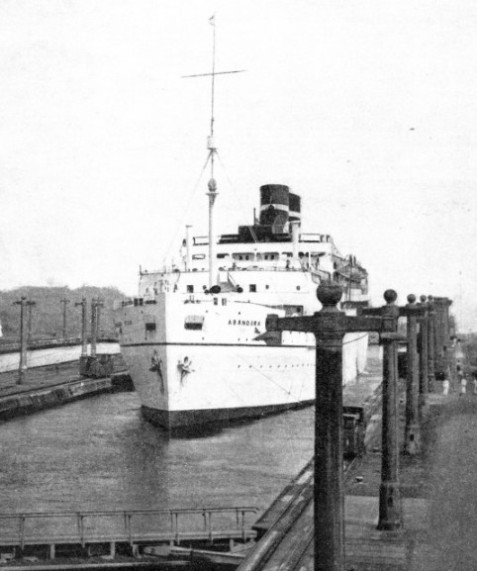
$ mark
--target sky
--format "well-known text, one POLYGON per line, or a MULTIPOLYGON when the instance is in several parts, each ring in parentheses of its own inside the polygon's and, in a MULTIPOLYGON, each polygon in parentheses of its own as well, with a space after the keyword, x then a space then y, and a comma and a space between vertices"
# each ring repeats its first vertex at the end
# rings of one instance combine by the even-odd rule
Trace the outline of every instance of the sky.
POLYGON ((153 271, 177 253, 188 223, 199 236, 207 233, 207 173, 202 175, 210 117, 210 82, 208 78, 185 79, 181 76, 210 72, 213 28, 208 19, 216 14, 216 70, 246 70, 217 78, 215 130, 220 159, 216 172, 219 195, 216 204, 217 232, 234 232, 238 224, 251 223, 262 183, 284 183, 302 197, 303 231, 331 234, 342 254, 354 253, 369 272, 373 304, 381 304, 384 289, 395 288, 403 305, 409 293, 450 297, 461 333, 477 329, 477 248, 477 65, 477 4, 471 0, 359 0, 243 0, 239 2, 212 0, 0 0, 0 290, 23 285, 113 285, 132 295, 136 289, 139 265, 153 271))

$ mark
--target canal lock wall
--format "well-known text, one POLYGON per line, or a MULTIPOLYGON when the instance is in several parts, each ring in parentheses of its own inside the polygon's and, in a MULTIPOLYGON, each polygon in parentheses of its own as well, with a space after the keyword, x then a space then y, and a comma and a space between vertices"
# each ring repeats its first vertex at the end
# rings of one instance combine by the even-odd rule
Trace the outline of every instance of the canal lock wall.
POLYGON ((28 415, 42 410, 60 406, 73 401, 103 393, 108 393, 133 390, 132 382, 121 355, 100 355, 94 364, 89 356, 86 364, 80 361, 80 376, 62 381, 54 380, 50 382, 43 380, 41 384, 35 384, 35 374, 41 376, 42 371, 33 369, 28 371, 32 378, 29 385, 25 384, 11 385, 7 387, 8 393, 0 396, 0 421, 5 421, 20 416, 28 415))

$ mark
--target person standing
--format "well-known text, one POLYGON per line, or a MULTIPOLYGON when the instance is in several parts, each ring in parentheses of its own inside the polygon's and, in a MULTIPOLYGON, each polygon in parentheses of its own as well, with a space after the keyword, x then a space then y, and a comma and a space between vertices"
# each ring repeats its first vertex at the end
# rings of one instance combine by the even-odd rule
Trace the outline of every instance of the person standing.
POLYGON ((443 382, 443 395, 447 395, 449 394, 449 390, 450 384, 449 379, 446 377, 443 382))
POLYGON ((460 395, 465 395, 466 393, 467 380, 465 376, 466 375, 462 375, 460 383, 461 387, 460 391, 460 395))

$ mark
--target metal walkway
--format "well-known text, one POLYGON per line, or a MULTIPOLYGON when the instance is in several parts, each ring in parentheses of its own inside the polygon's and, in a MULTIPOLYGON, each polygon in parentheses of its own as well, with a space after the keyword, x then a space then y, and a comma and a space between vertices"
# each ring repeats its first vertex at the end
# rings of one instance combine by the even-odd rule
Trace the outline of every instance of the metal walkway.
POLYGON ((188 509, 116 511, 86 511, 74 513, 51 512, 45 513, 0 514, 0 548, 1 552, 21 550, 43 549, 47 558, 54 559, 58 548, 89 548, 100 545, 107 545, 109 555, 114 555, 118 544, 129 545, 133 550, 145 545, 162 544, 178 545, 182 543, 207 544, 222 541, 235 541, 246 542, 255 538, 256 532, 251 528, 258 507, 220 507, 188 509))

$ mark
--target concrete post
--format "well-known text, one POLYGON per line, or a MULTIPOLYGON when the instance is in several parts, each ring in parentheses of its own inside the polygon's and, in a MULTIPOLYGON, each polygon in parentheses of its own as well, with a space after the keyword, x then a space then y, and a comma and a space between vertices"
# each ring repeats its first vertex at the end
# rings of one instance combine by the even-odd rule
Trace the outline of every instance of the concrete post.
POLYGON ((343 353, 342 344, 345 331, 337 324, 343 312, 339 312, 336 306, 326 305, 327 300, 319 297, 323 305, 322 312, 328 312, 335 325, 329 332, 313 331, 316 338, 316 363, 315 462, 314 504, 315 516, 315 570, 333 570, 340 571, 344 569, 344 501, 343 460, 343 433, 342 377, 343 353), (334 546, 330 550, 327 546, 334 546))
POLYGON ((349 317, 337 307, 342 295, 342 290, 337 284, 321 284, 317 291, 318 298, 322 305, 321 311, 309 316, 279 319, 277 315, 269 315, 266 322, 267 332, 289 330, 313 332, 316 339, 316 367, 315 371, 316 385, 315 442, 314 530, 315 528, 314 565, 315 571, 344 571, 344 510, 342 376, 343 337, 347 331, 380 331, 382 322, 381 318, 361 317, 349 317))
POLYGON ((23 295, 19 301, 14 302, 14 305, 20 305, 20 350, 19 369, 19 373, 18 377, 17 384, 22 384, 25 379, 27 368, 27 331, 25 325, 25 308, 27 304, 27 298, 23 295))
POLYGON ((28 308, 28 325, 27 342, 27 346, 31 345, 32 327, 32 309, 36 304, 36 302, 32 301, 27 301, 26 304, 28 308))
POLYGON ((90 356, 95 358, 97 355, 98 325, 99 325, 99 314, 100 308, 104 305, 103 301, 99 298, 93 298, 91 304, 91 351, 90 356))
POLYGON ((81 323, 82 323, 81 328, 81 335, 82 347, 81 356, 86 358, 87 354, 87 300, 83 297, 81 302, 74 303, 76 307, 81 306, 82 310, 81 323))
POLYGON ((447 348, 449 347, 450 337, 449 310, 450 306, 453 302, 448 298, 443 296, 442 300, 443 310, 443 335, 444 347, 447 348))
POLYGON ((428 296, 428 388, 429 392, 434 392, 435 372, 435 325, 436 313, 434 305, 432 300, 432 296, 428 296))
POLYGON ((419 407, 421 412, 427 405, 428 385, 428 367, 429 363, 428 350, 428 336, 429 320, 426 301, 426 296, 422 295, 420 297, 420 307, 424 309, 424 311, 419 322, 419 327, 420 331, 419 336, 419 407))
POLYGON ((67 336, 67 304, 71 302, 70 301, 69 299, 64 298, 59 301, 63 304, 63 321, 62 336, 63 340, 66 340, 67 336))
POLYGON ((90 355, 93 359, 96 357, 96 352, 97 346, 96 348, 97 336, 97 305, 98 301, 97 298, 93 297, 91 303, 91 344, 90 355))
POLYGON ((378 530, 396 530, 402 527, 402 504, 399 477, 399 439, 398 424, 399 420, 398 407, 398 377, 397 356, 398 344, 397 325, 399 314, 399 308, 394 304, 398 296, 394 290, 387 290, 384 295, 386 303, 382 310, 384 332, 381 336, 381 342, 383 346, 383 387, 382 391, 383 407, 382 430, 382 449, 381 482, 379 492, 379 511, 378 530))
POLYGON ((432 297, 435 313, 434 338, 434 361, 435 373, 444 374, 446 371, 449 364, 447 350, 449 347, 450 342, 449 335, 449 307, 452 302, 448 298, 442 297, 432 297))
POLYGON ((414 455, 420 452, 421 446, 421 438, 419 420, 419 375, 417 345, 417 316, 421 312, 421 308, 415 304, 417 298, 412 294, 408 296, 408 305, 404 308, 407 319, 407 373, 406 396, 406 411, 405 438, 404 449, 407 454, 414 455))
POLYGON ((97 307, 96 314, 96 337, 97 343, 101 338, 101 331, 100 327, 101 315, 101 310, 104 306, 104 300, 98 297, 97 299, 96 306, 97 307))
POLYGON ((442 339, 442 315, 441 306, 436 297, 432 297, 432 300, 434 308, 435 315, 434 320, 434 366, 436 375, 441 371, 442 348, 443 344, 442 339))
POLYGON ((436 306, 438 316, 437 321, 437 335, 440 354, 440 366, 439 368, 440 372, 446 372, 450 366, 452 361, 452 351, 450 351, 451 344, 450 333, 450 322, 449 309, 452 302, 448 297, 439 297, 433 299, 436 306))
POLYGON ((97 340, 101 338, 100 331, 101 313, 101 309, 103 306, 103 302, 99 297, 97 302, 96 323, 96 338, 97 340))

